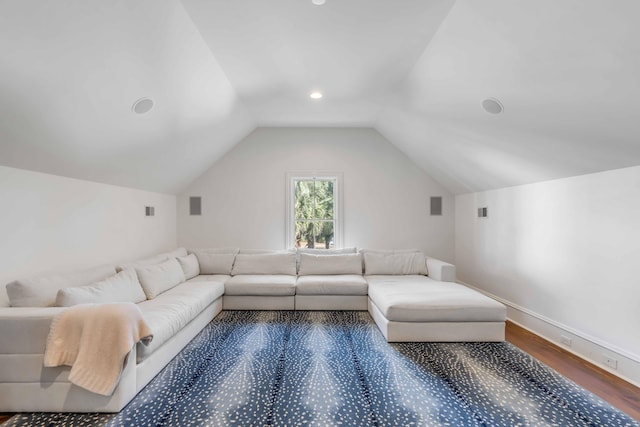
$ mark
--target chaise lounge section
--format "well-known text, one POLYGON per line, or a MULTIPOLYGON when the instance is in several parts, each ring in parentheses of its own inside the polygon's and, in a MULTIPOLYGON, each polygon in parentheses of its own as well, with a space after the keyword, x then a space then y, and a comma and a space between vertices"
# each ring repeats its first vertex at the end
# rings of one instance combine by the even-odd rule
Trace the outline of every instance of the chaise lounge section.
POLYGON ((389 342, 440 342, 461 341, 465 342, 480 341, 504 341, 506 310, 502 304, 465 286, 455 283, 437 281, 425 276, 408 275, 404 276, 393 276, 373 275, 366 277, 369 287, 369 299, 368 310, 381 332, 389 342))

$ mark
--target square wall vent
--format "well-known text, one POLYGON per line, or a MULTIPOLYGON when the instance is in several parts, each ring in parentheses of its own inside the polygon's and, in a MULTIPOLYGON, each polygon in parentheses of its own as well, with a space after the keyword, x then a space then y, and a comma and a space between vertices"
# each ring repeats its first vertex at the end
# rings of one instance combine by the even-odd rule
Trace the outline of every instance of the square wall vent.
POLYGON ((202 215, 201 202, 201 198, 202 197, 199 196, 195 197, 190 197, 189 200, 189 211, 190 215, 202 215))
POLYGON ((442 199, 441 195, 436 197, 431 197, 430 200, 430 215, 433 216, 441 216, 442 214, 442 199))

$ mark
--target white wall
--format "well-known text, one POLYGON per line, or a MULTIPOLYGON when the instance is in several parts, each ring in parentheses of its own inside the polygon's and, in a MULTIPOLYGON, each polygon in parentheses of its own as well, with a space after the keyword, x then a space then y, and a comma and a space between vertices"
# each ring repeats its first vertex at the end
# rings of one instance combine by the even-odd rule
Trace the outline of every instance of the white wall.
POLYGON ((181 246, 192 247, 238 246, 245 248, 262 248, 281 249, 285 247, 286 199, 286 173, 292 171, 343 171, 344 223, 344 246, 384 248, 419 248, 429 255, 451 261, 453 257, 454 200, 452 196, 377 132, 371 129, 259 128, 240 143, 206 172, 178 197, 178 241, 181 246), (188 216, 188 196, 202 196, 203 216, 188 216), (429 216, 429 196, 443 196, 443 217, 429 216))
POLYGON ((510 306, 510 318, 559 343, 561 334, 573 339, 571 350, 597 363, 602 363, 604 357, 610 355, 618 360, 617 373, 640 384, 640 220, 640 166, 479 193, 456 196, 456 261, 459 279, 500 298, 510 306), (488 206, 488 218, 477 218, 477 207, 488 206))
POLYGON ((174 248, 176 244, 176 196, 159 194, 0 166, 0 286, 0 305, 6 304, 6 291, 4 285, 14 279, 51 271, 62 271, 131 259, 174 248), (144 217, 144 206, 155 206, 155 217, 144 217))

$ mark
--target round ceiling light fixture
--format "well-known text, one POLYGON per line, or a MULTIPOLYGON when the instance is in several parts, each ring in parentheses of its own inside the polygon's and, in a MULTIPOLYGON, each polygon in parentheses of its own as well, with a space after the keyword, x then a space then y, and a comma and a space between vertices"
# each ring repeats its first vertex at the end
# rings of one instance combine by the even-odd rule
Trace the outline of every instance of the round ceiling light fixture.
POLYGON ((324 96, 323 95, 322 93, 318 91, 314 91, 308 96, 313 99, 320 99, 324 96))
POLYGON ((144 97, 135 101, 132 106, 132 111, 138 114, 144 114, 148 112, 153 108, 154 104, 154 103, 153 99, 145 97, 144 97))
POLYGON ((313 4, 318 6, 323 5, 325 4, 326 0, 312 0, 312 2, 313 4))
POLYGON ((482 107, 487 113, 494 114, 499 114, 503 112, 504 108, 501 102, 498 100, 494 98, 488 98, 482 101, 482 107))

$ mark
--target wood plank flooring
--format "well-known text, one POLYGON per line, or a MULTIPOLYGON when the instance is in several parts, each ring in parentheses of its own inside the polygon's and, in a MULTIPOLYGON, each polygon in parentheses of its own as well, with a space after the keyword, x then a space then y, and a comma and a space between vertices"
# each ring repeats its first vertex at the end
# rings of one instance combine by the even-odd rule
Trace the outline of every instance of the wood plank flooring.
POLYGON ((506 329, 506 339, 513 344, 553 369, 601 398, 620 410, 630 415, 636 420, 640 420, 640 388, 633 385, 606 371, 551 343, 543 338, 513 323, 508 321, 506 329))
MULTIPOLYGON (((640 421, 640 389, 553 344, 525 329, 511 322, 507 322, 506 337, 508 341, 586 389, 597 395, 617 408, 640 421)), ((0 423, 6 421, 13 414, 0 414, 0 423)))

